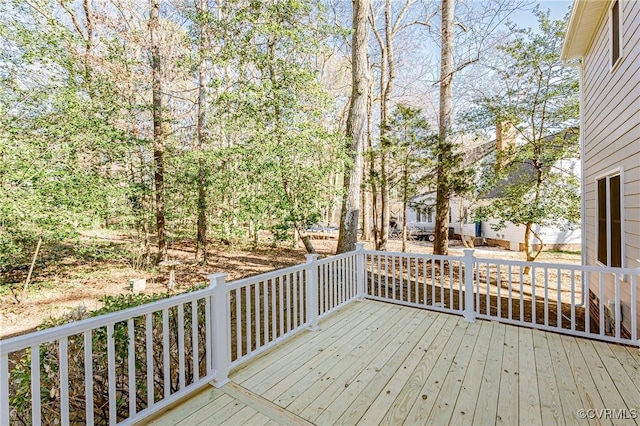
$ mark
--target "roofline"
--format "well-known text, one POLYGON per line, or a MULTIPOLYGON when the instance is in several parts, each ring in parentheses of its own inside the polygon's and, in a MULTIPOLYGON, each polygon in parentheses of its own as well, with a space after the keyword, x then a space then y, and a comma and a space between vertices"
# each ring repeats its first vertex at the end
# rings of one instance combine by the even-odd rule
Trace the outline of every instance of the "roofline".
POLYGON ((593 41, 598 26, 609 7, 611 0, 574 0, 572 10, 561 53, 561 59, 563 63, 581 58, 587 53, 593 41))

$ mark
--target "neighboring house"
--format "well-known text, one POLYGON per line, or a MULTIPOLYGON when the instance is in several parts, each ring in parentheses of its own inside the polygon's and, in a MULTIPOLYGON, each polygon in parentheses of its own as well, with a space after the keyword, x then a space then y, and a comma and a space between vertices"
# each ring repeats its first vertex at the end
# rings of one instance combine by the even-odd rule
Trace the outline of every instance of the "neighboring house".
MULTIPOLYGON (((495 220, 474 222, 470 214, 473 207, 486 203, 500 196, 501 189, 499 184, 495 189, 471 206, 469 201, 457 196, 452 197, 450 205, 450 225, 451 233, 457 238, 474 239, 475 245, 496 245, 515 251, 524 250, 524 226, 506 223, 504 228, 496 231, 492 228, 499 222, 495 220)), ((581 232, 579 226, 569 223, 561 227, 545 227, 535 226, 534 231, 541 237, 546 248, 577 250, 581 249, 581 232)), ((413 228, 433 228, 435 224, 435 192, 428 192, 412 198, 409 205, 408 214, 408 227, 413 228)), ((499 134, 498 139, 478 146, 466 151, 463 162, 466 167, 476 164, 481 171, 481 166, 495 164, 495 151, 503 149, 508 145, 515 143, 515 140, 505 142, 499 134)), ((580 176, 579 159, 563 160, 561 167, 568 172, 580 176)), ((518 172, 525 173, 529 172, 525 164, 518 172)), ((533 237, 531 243, 534 244, 538 242, 533 237)))
MULTIPOLYGON (((581 77, 581 140, 583 176, 583 260, 584 264, 640 268, 640 1, 601 1, 575 0, 561 56, 565 63, 579 66, 581 77)), ((623 275, 619 293, 623 301, 622 317, 623 325, 630 326, 630 308, 629 304, 631 283, 624 280, 629 278, 623 275)), ((605 303, 614 298, 613 277, 607 273, 605 285, 605 303)), ((597 286, 598 277, 593 273, 589 281, 597 286)))

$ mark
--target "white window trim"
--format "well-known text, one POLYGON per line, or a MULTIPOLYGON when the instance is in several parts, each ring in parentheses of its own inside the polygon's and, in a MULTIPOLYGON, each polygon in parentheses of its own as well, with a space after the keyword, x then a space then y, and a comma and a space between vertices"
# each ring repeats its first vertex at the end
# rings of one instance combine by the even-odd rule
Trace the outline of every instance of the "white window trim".
POLYGON ((604 178, 607 179, 605 187, 606 191, 606 198, 605 205, 610 206, 610 194, 608 182, 608 178, 620 175, 620 209, 621 231, 621 267, 625 269, 626 265, 625 248, 626 250, 625 237, 625 198, 624 171, 622 167, 617 167, 595 177, 594 181, 595 187, 595 208, 596 212, 595 219, 595 260, 597 265, 608 267, 611 262, 611 223, 608 216, 607 219, 607 265, 600 262, 598 258, 599 221, 598 181, 604 178))
POLYGON ((619 13, 619 55, 615 63, 611 63, 613 47, 613 7, 616 1, 612 1, 609 7, 608 14, 608 31, 609 39, 608 43, 609 47, 609 56, 608 60, 610 64, 610 73, 614 73, 619 67, 624 58, 623 39, 624 20, 623 11, 624 0, 617 0, 619 13))

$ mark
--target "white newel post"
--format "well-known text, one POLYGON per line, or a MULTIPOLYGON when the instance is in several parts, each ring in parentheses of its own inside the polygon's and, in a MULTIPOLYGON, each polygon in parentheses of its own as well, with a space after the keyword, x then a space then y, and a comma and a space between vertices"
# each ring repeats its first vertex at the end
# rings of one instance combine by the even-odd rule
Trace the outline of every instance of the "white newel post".
POLYGON ((365 298, 366 294, 365 287, 365 280, 364 257, 364 249, 365 243, 356 243, 356 283, 357 297, 361 300, 365 298))
POLYGON ((230 313, 229 312, 229 294, 226 282, 227 274, 223 273, 218 273, 209 275, 210 287, 213 291, 212 316, 212 340, 213 344, 212 353, 212 362, 214 374, 214 386, 218 388, 229 382, 228 376, 230 363, 229 330, 230 313))
POLYGON ((464 249, 464 262, 465 268, 464 283, 465 287, 464 302, 464 309, 463 313, 465 321, 473 323, 476 318, 476 313, 474 307, 474 264, 475 262, 473 249, 464 249))
POLYGON ((307 254, 306 257, 307 262, 306 277, 306 309, 308 317, 307 319, 310 324, 309 328, 313 331, 319 330, 318 321, 318 266, 317 264, 318 254, 307 254))

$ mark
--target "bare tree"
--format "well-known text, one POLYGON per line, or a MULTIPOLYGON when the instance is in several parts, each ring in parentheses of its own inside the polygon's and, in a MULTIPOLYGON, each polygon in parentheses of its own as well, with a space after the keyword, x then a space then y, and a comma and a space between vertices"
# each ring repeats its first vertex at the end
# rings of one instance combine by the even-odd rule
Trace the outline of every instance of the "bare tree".
POLYGON ((451 139, 451 130, 453 98, 452 93, 454 38, 454 18, 455 4, 454 0, 442 0, 442 21, 441 30, 442 36, 440 86, 439 138, 438 143, 438 161, 436 169, 437 183, 435 236, 433 253, 443 255, 448 254, 448 238, 449 216, 451 193, 451 187, 449 179, 451 170, 451 158, 453 154, 453 145, 451 139))
POLYGON ((198 92, 197 115, 196 131, 200 156, 198 163, 198 172, 197 183, 198 189, 197 212, 197 228, 196 249, 195 253, 196 259, 201 258, 203 264, 207 264, 207 201, 206 197, 207 189, 207 168, 203 157, 206 143, 206 130, 207 126, 206 117, 207 110, 206 87, 206 70, 205 55, 207 31, 206 30, 206 22, 208 10, 207 0, 195 0, 195 6, 199 22, 198 49, 198 92))
POLYGON ((347 252, 355 249, 355 244, 357 240, 363 164, 363 150, 367 140, 367 109, 369 85, 367 50, 367 23, 370 6, 370 0, 353 0, 352 68, 352 91, 349 112, 347 120, 347 135, 350 139, 351 157, 354 165, 345 173, 344 182, 345 193, 342 206, 337 253, 347 252))
POLYGON ((155 167, 154 177, 155 189, 155 207, 157 234, 158 253, 157 257, 158 261, 166 259, 167 251, 165 220, 164 173, 164 152, 165 148, 162 113, 162 87, 159 26, 159 0, 150 0, 149 29, 151 41, 152 88, 153 133, 153 152, 155 167))

